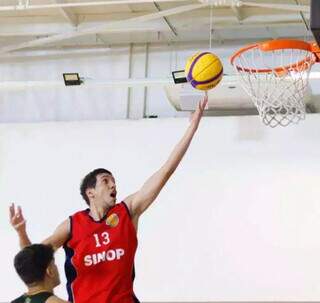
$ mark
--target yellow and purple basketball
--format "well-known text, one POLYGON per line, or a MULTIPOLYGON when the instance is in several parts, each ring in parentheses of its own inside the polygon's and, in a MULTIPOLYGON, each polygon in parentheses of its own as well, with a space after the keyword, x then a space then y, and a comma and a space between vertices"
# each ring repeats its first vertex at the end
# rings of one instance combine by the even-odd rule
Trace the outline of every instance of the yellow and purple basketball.
POLYGON ((213 88, 221 81, 223 74, 223 67, 221 62, 219 58, 215 54, 208 52, 199 52, 189 58, 186 64, 185 69, 186 78, 194 88, 201 90, 209 90, 213 88))

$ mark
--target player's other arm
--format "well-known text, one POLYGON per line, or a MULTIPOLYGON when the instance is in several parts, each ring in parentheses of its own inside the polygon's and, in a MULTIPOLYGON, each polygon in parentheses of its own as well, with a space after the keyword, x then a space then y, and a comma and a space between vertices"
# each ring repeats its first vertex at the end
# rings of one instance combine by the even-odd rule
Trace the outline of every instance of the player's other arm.
POLYGON ((56 250, 62 246, 63 246, 66 241, 68 240, 70 233, 70 221, 71 220, 67 219, 64 221, 57 227, 52 235, 44 240, 42 243, 43 244, 51 245, 52 246, 54 250, 56 250))
POLYGON ((144 184, 139 191, 134 194, 128 197, 123 201, 126 203, 133 218, 138 218, 151 204, 156 198, 170 177, 174 172, 181 161, 187 150, 191 142, 194 135, 198 128, 202 115, 207 103, 207 99, 206 97, 201 101, 199 102, 198 107, 191 119, 190 124, 182 138, 172 151, 169 157, 162 167, 151 176, 144 184))
MULTIPOLYGON (((18 234, 20 247, 21 249, 32 244, 31 240, 30 240, 26 231, 26 221, 23 215, 21 207, 19 206, 16 208, 14 204, 12 203, 9 209, 10 222, 11 224, 18 234)), ((70 227, 70 223, 68 219, 59 225, 51 236, 46 239, 41 243, 46 244, 50 244, 55 250, 62 246, 67 240, 69 236, 70 227)))
POLYGON ((21 249, 32 244, 27 234, 26 229, 26 221, 24 218, 21 207, 19 205, 16 209, 14 203, 12 203, 9 208, 9 215, 10 223, 17 233, 19 238, 19 244, 21 249))

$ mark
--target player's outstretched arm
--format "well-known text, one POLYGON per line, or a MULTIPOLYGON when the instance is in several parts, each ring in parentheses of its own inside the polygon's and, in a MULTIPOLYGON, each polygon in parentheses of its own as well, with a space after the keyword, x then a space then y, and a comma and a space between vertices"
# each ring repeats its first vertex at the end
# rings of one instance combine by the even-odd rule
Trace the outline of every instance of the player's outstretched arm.
MULTIPOLYGON (((9 208, 10 223, 17 232, 19 239, 19 243, 21 249, 32 244, 30 240, 26 231, 26 221, 23 215, 21 207, 19 206, 16 208, 13 202, 9 208)), ((68 218, 58 226, 52 235, 42 242, 44 244, 50 244, 55 250, 62 246, 67 240, 69 236, 70 224, 68 218)))
POLYGON ((207 96, 201 101, 200 101, 196 110, 192 116, 190 120, 190 124, 185 133, 180 141, 175 147, 171 153, 169 157, 162 167, 147 180, 139 191, 132 195, 126 198, 124 201, 127 205, 133 218, 136 219, 147 209, 156 198, 162 189, 181 161, 189 146, 196 131, 197 131, 202 115, 207 103, 207 96))

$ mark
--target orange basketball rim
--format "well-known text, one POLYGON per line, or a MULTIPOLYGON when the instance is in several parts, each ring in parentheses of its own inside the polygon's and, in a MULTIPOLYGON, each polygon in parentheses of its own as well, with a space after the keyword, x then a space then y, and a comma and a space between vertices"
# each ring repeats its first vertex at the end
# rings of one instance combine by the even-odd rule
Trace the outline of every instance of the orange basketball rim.
POLYGON ((305 118, 306 110, 306 104, 310 96, 309 77, 310 71, 314 63, 320 62, 320 47, 314 42, 307 42, 299 40, 294 40, 274 40, 257 43, 242 48, 233 54, 230 60, 238 75, 241 83, 244 89, 252 99, 264 124, 275 128, 277 125, 286 126, 292 123, 297 123, 305 118))
POLYGON ((233 54, 230 59, 231 64, 239 71, 249 72, 254 73, 269 73, 273 72, 278 73, 281 75, 286 72, 293 71, 301 71, 301 69, 306 69, 310 64, 312 65, 316 62, 320 62, 320 48, 316 42, 307 42, 300 40, 281 39, 277 39, 253 44, 242 48, 233 54), (308 56, 294 63, 289 65, 285 65, 272 68, 256 68, 248 66, 248 67, 241 65, 236 62, 242 54, 254 49, 258 49, 262 52, 268 52, 282 50, 302 50, 308 53, 314 54, 312 56, 308 56))

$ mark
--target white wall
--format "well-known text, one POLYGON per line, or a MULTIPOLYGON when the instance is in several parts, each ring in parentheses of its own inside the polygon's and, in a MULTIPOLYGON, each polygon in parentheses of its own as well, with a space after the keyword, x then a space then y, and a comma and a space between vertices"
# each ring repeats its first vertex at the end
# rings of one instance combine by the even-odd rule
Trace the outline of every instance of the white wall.
MULTIPOLYGON (((0 122, 22 122, 97 120, 123 119, 127 117, 135 119, 143 117, 145 107, 145 115, 156 115, 160 117, 169 117, 184 116, 184 113, 177 113, 167 99, 162 86, 143 88, 137 87, 129 90, 125 87, 88 88, 84 86, 73 88, 69 87, 55 88, 35 88, 15 91, 9 90, 0 90, 0 122)), ((25 51, 19 60, 15 54, 13 58, 5 57, 0 60, 0 81, 45 81, 62 80, 62 72, 79 72, 82 77, 97 81, 101 81, 132 78, 170 78, 173 70, 184 69, 187 58, 199 50, 208 50, 208 43, 179 43, 167 45, 162 44, 140 45, 113 47, 108 51, 96 53, 92 53, 58 56, 49 56, 44 50, 42 56, 34 57, 34 53, 25 51)), ((248 43, 248 41, 235 41, 222 44, 214 43, 212 51, 216 53, 223 61, 225 73, 233 74, 234 72, 228 58, 238 49, 248 43)), ((318 80, 312 82, 314 93, 320 94, 318 80)), ((315 66, 314 70, 320 70, 320 66, 315 66)))
MULTIPOLYGON (((274 129, 267 128, 255 117, 204 118, 200 129, 181 166, 165 188, 155 203, 141 219, 139 230, 139 247, 136 259, 136 294, 143 301, 247 301, 252 300, 317 301, 320 297, 319 270, 320 241, 318 235, 320 228, 320 214, 319 189, 320 171, 319 152, 320 148, 319 131, 320 115, 308 115, 307 120, 296 126, 274 129)), ((34 241, 39 241, 50 234, 59 222, 75 211, 86 207, 81 199, 78 188, 81 178, 89 171, 97 167, 105 167, 113 171, 117 181, 120 199, 136 190, 165 160, 174 145, 183 133, 188 124, 187 119, 161 119, 155 120, 33 124, 0 124, 0 230, 2 246, 0 253, 1 282, 0 301, 8 301, 25 290, 13 270, 12 259, 17 250, 17 237, 8 224, 8 206, 11 201, 23 205, 30 235, 34 241)), ((63 253, 58 255, 59 268, 62 274, 63 253)), ((57 294, 67 297, 62 285, 57 294)))

